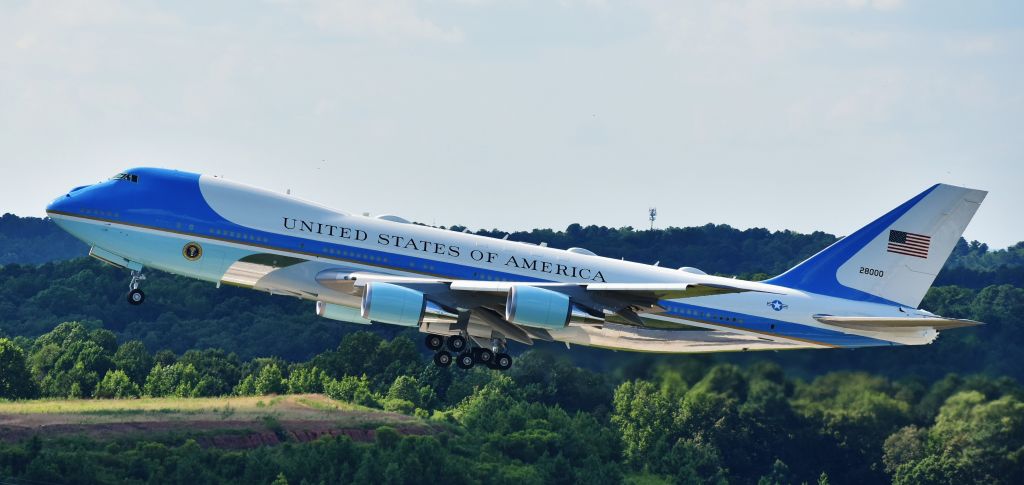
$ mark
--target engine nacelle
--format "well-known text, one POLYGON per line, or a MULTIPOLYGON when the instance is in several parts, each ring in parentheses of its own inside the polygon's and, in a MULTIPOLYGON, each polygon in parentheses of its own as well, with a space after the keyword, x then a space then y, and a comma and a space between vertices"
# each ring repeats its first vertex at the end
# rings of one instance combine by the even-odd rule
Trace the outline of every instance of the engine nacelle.
POLYGON ((423 293, 403 286, 381 282, 371 282, 366 285, 361 304, 361 316, 368 320, 397 325, 413 327, 418 327, 424 315, 427 301, 423 293))
POLYGON ((506 303, 506 320, 512 323, 525 326, 558 329, 564 328, 568 323, 572 308, 569 297, 565 294, 537 287, 521 285, 511 286, 506 303))
POLYGON ((360 309, 320 301, 316 301, 316 314, 321 317, 344 322, 363 324, 369 324, 373 322, 362 317, 360 313, 360 309))

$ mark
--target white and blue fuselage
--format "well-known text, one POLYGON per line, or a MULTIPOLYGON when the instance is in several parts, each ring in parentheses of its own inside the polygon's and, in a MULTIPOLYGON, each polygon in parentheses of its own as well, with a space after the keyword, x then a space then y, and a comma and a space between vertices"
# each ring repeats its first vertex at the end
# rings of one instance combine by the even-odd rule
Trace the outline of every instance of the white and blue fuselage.
MULTIPOLYGON (((324 274, 361 275, 394 283, 442 282, 449 285, 448 294, 437 299, 452 311, 472 311, 477 302, 472 293, 490 294, 518 284, 572 288, 573 300, 599 302, 598 322, 568 323, 562 328, 524 329, 529 336, 594 346, 653 352, 700 352, 771 349, 881 346, 930 343, 937 336, 936 325, 863 324, 932 316, 915 308, 985 193, 941 185, 932 188, 787 273, 766 282, 750 282, 596 256, 582 249, 564 250, 416 225, 388 215, 376 218, 349 214, 290 196, 210 176, 153 168, 138 168, 104 182, 76 189, 53 201, 46 212, 61 227, 88 244, 100 259, 135 270, 148 267, 220 284, 231 284, 348 308, 360 308, 361 294, 325 282, 324 274), (616 318, 615 301, 628 301, 642 284, 652 288, 681 288, 686 285, 729 288, 728 292, 672 298, 641 298, 642 304, 632 305, 640 319, 616 318), (891 252, 892 228, 924 234, 928 230, 930 256, 898 254, 891 252), (965 200, 974 204, 951 223, 938 213, 965 200), (860 326, 824 323, 829 315, 862 319, 860 326), (476 282, 460 293, 453 282, 476 282), (922 290, 920 275, 931 273, 922 290)), ((485 319, 435 332, 445 335, 460 331, 478 339, 502 337, 501 327, 488 326, 485 319)), ((434 332, 426 323, 420 330, 434 332)))

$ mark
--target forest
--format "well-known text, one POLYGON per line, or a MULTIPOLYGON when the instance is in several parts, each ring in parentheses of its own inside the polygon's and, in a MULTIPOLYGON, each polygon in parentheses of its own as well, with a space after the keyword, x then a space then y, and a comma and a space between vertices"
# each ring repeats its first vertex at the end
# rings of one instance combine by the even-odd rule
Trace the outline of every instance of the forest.
MULTIPOLYGON (((186 437, 96 442, 85 437, 0 442, 0 474, 34 482, 336 483, 517 482, 530 483, 1024 483, 1024 373, 1021 366, 1024 243, 994 252, 982 243, 962 241, 921 306, 940 315, 985 321, 982 327, 946 332, 930 347, 661 356, 551 345, 513 349, 517 361, 509 372, 434 367, 417 334, 382 326, 362 327, 317 319, 309 302, 202 283, 155 272, 147 282, 148 301, 139 308, 124 303, 127 275, 88 259, 49 222, 4 216, 0 225, 0 345, 0 399, 134 399, 140 396, 180 397, 322 393, 337 401, 414 416, 438 425, 439 432, 415 437, 380 428, 371 444, 338 437, 243 451, 203 447, 186 437), (55 241, 44 261, 24 257, 21 252, 55 241), (32 244, 9 228, 32 226, 32 244)), ((510 239, 587 248, 603 255, 671 266, 696 266, 713 273, 759 279, 778 273, 837 239, 832 235, 735 229, 719 225, 649 231, 572 226, 563 231, 540 230, 510 234, 510 239)), ((479 231, 499 238, 504 232, 479 231)))

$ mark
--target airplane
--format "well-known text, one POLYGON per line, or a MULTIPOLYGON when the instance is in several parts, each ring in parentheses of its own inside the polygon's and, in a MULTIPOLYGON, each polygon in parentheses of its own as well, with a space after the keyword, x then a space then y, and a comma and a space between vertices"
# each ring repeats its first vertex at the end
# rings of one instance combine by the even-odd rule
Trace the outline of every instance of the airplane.
POLYGON ((77 187, 53 201, 45 210, 55 224, 90 245, 89 256, 130 272, 128 303, 143 304, 144 267, 198 279, 309 300, 320 317, 357 324, 381 323, 419 329, 438 366, 468 369, 477 364, 504 371, 513 366, 508 344, 547 341, 640 352, 675 353, 871 347, 930 344, 944 330, 981 324, 973 321, 940 317, 917 307, 985 197, 987 192, 938 183, 778 276, 757 282, 711 275, 692 267, 670 268, 602 257, 582 248, 559 249, 415 224, 395 215, 367 216, 347 213, 292 196, 212 176, 158 168, 133 168, 95 185, 77 187))

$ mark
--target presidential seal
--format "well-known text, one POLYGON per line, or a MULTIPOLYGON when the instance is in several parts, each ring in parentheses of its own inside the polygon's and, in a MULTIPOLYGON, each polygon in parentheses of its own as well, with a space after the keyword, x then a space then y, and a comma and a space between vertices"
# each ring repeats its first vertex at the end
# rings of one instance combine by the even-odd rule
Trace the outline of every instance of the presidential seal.
POLYGON ((195 242, 188 242, 183 248, 182 253, 184 258, 190 261, 198 261, 202 256, 203 251, 201 246, 195 242))

